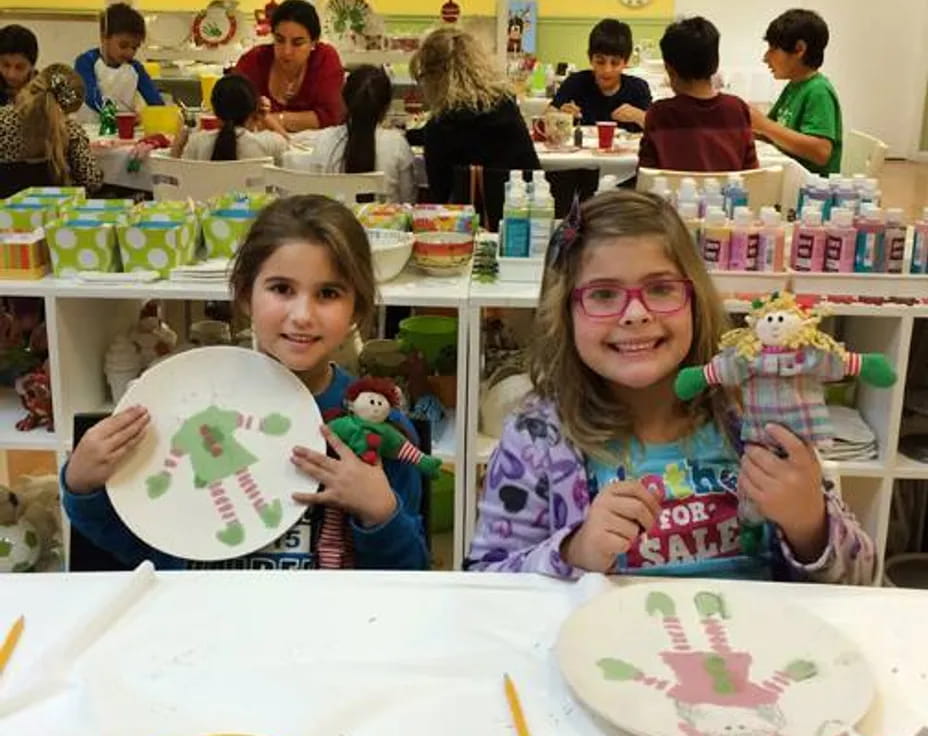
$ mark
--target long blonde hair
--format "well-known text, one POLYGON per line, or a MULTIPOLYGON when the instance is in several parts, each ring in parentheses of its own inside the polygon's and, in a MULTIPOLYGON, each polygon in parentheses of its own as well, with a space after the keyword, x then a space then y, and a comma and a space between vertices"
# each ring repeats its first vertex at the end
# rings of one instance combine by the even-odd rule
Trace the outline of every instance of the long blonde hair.
MULTIPOLYGON (((529 371, 536 395, 556 403, 565 436, 574 446, 586 454, 599 457, 612 457, 604 448, 613 439, 628 439, 634 434, 629 413, 616 396, 608 381, 588 367, 579 356, 574 341, 572 295, 580 269, 584 250, 591 245, 608 239, 624 237, 655 236, 663 240, 666 253, 693 286, 692 314, 693 336, 691 347, 681 366, 704 365, 716 354, 719 339, 729 324, 727 314, 687 230, 675 211, 666 201, 653 195, 624 190, 598 194, 581 205, 581 225, 576 240, 565 246, 559 258, 546 266, 535 321, 534 338, 529 350, 529 371)), ((686 405, 693 427, 708 419, 714 420, 724 438, 727 434, 727 416, 731 403, 723 389, 711 389, 686 405)))
POLYGON ((82 79, 71 67, 61 64, 52 64, 45 68, 21 90, 15 101, 15 107, 22 122, 22 131, 25 160, 47 160, 56 182, 60 184, 71 184, 71 172, 67 161, 68 143, 67 115, 78 110, 84 98, 84 84, 82 79))
POLYGON ((818 326, 825 314, 825 310, 805 310, 796 301, 794 295, 788 292, 774 293, 768 300, 759 305, 755 305, 748 317, 749 326, 732 330, 723 335, 720 342, 721 348, 733 348, 739 355, 747 360, 752 360, 758 356, 764 347, 754 327, 762 317, 775 312, 787 312, 796 315, 801 321, 801 326, 787 338, 784 346, 794 350, 803 347, 813 347, 826 352, 833 352, 842 357, 846 355, 845 347, 829 335, 819 330, 818 326))
POLYGON ((488 53, 474 36, 458 28, 441 28, 429 34, 411 60, 410 68, 413 78, 417 80, 423 92, 424 99, 433 115, 438 115, 451 110, 461 109, 483 111, 495 108, 504 97, 513 95, 512 89, 500 71, 496 69, 488 53))

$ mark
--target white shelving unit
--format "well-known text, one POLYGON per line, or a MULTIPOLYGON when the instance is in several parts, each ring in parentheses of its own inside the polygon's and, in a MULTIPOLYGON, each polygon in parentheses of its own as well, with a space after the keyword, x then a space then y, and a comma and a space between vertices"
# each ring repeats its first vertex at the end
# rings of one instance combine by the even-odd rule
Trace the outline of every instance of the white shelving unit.
MULTIPOLYGON (((44 299, 49 343, 51 379, 56 432, 49 433, 44 428, 30 432, 18 432, 14 423, 25 415, 14 392, 0 392, 0 450, 35 449, 54 451, 62 462, 71 448, 73 418, 76 413, 97 411, 112 406, 103 371, 104 355, 113 337, 136 321, 141 303, 149 298, 176 301, 222 300, 231 298, 226 284, 192 284, 164 281, 142 284, 93 284, 49 277, 33 281, 0 280, 0 296, 32 296, 44 299)), ((379 304, 450 308, 459 313, 457 376, 467 376, 467 350, 465 308, 468 294, 469 274, 451 278, 420 277, 411 267, 396 279, 379 287, 379 304)), ((465 411, 453 412, 446 430, 436 443, 434 453, 445 462, 455 462, 465 456, 465 411)), ((460 566, 463 543, 464 486, 465 474, 461 467, 456 474, 454 540, 455 566, 460 566)), ((464 381, 458 380, 457 404, 463 407, 466 391, 464 381)))
MULTIPOLYGON (((50 277, 35 281, 0 281, 0 295, 31 296, 45 299, 56 431, 17 432, 13 425, 24 413, 14 392, 0 392, 0 449, 39 449, 55 451, 62 460, 71 447, 73 415, 78 412, 97 411, 110 404, 103 371, 103 357, 112 338, 135 321, 141 301, 153 298, 168 300, 169 308, 182 300, 220 300, 230 298, 225 284, 187 284, 162 281, 146 284, 91 284, 50 277)), ((379 304, 449 308, 458 311, 457 409, 432 451, 444 461, 455 462, 454 565, 459 566, 470 544, 476 520, 478 466, 486 463, 498 440, 478 433, 482 352, 482 313, 485 308, 533 309, 537 302, 538 284, 499 281, 490 285, 471 281, 469 274, 453 278, 425 277, 410 267, 394 280, 379 287, 379 304)), ((909 351, 915 319, 928 319, 928 305, 833 303, 833 314, 842 321, 842 336, 854 350, 886 352, 897 368, 900 380, 891 391, 858 385, 857 405, 878 437, 880 456, 873 461, 829 463, 842 479, 842 492, 882 551, 886 541, 893 484, 896 479, 928 479, 928 465, 909 459, 897 451, 909 351)), ((901 297, 928 294, 928 276, 836 275, 830 280, 815 274, 792 274, 793 288, 797 293, 848 294, 901 297)), ((784 287, 786 275, 722 273, 712 275, 721 292, 742 295, 784 287)), ((744 297, 725 302, 731 312, 745 312, 749 305, 744 297)))
MULTIPOLYGON (((874 539, 881 553, 885 549, 894 480, 899 479, 928 479, 928 465, 908 458, 897 451, 907 369, 914 319, 928 318, 928 305, 911 306, 903 303, 870 304, 831 302, 832 316, 842 319, 842 337, 855 352, 885 352, 895 366, 900 380, 889 390, 876 389, 861 383, 857 386, 857 406, 878 437, 879 455, 876 460, 857 462, 827 462, 828 469, 840 476, 843 496, 874 539)), ((469 352, 470 356, 466 406, 468 434, 465 464, 467 475, 464 520, 465 554, 475 530, 478 497, 483 488, 478 488, 479 466, 486 465, 498 439, 479 433, 480 387, 483 363, 482 344, 483 310, 489 308, 533 309, 537 304, 539 284, 496 281, 490 284, 474 283, 471 287, 467 310, 469 352)), ((928 277, 920 276, 877 274, 779 274, 716 272, 711 275, 720 293, 740 296, 725 301, 730 313, 747 312, 750 303, 743 295, 763 293, 784 287, 789 277, 795 293, 837 297, 850 294, 857 296, 907 298, 928 296, 928 277)))

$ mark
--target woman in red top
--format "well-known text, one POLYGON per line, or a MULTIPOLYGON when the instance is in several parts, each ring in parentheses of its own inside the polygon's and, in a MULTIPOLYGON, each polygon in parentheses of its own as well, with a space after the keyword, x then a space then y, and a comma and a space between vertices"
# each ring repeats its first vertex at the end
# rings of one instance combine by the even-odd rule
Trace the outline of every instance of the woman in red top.
POLYGON ((317 12, 312 5, 304 0, 286 0, 272 12, 273 45, 259 45, 244 54, 236 64, 235 71, 249 79, 261 97, 261 107, 275 116, 286 130, 293 132, 336 125, 341 123, 345 115, 341 95, 344 73, 337 51, 330 45, 319 41, 321 26, 317 12))

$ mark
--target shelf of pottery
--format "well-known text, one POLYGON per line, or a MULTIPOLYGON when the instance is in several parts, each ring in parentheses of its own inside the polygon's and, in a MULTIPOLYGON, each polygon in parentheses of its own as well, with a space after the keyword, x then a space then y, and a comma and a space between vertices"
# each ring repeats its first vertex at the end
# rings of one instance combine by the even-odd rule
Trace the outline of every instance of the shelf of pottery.
MULTIPOLYGON (((21 384, 20 397, 12 386, 0 391, 0 447, 55 451, 62 463, 72 446, 72 420, 78 413, 110 411, 125 385, 154 361, 201 344, 251 344, 246 324, 232 324, 226 276, 229 259, 268 198, 264 195, 227 195, 199 204, 168 202, 134 204, 117 200, 88 200, 76 189, 42 188, 25 191, 0 204, 0 296, 10 300, 0 318, 15 326, 29 313, 32 324, 44 321, 46 337, 40 349, 30 348, 24 329, 14 352, 26 355, 31 388, 21 384), (192 265, 193 250, 201 235, 207 260, 192 265)), ((386 307, 410 307, 415 313, 396 324, 397 340, 352 338, 340 351, 339 361, 352 371, 395 377, 405 390, 409 410, 432 424, 432 451, 450 467, 464 456, 464 413, 454 409, 463 405, 465 385, 455 377, 467 375, 466 335, 458 317, 466 304, 475 218, 473 208, 359 205, 357 212, 372 239, 382 330, 386 328, 386 307)), ((463 541, 463 472, 444 472, 433 484, 431 530, 447 539, 447 564, 459 565, 463 541)))

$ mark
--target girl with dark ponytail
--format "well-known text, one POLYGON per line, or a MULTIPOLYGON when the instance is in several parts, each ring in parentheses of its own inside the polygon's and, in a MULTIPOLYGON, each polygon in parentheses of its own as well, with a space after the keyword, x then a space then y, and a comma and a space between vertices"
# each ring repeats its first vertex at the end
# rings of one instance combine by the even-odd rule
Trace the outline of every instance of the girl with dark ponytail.
POLYGON ((221 125, 218 131, 199 131, 187 137, 186 128, 175 143, 175 153, 182 150, 182 157, 186 159, 220 161, 229 161, 272 156, 278 165, 283 152, 287 149, 287 140, 272 117, 259 115, 257 96, 251 82, 241 75, 232 74, 222 77, 213 87, 211 98, 212 108, 221 125))
POLYGON ((381 66, 361 65, 348 76, 342 93, 347 113, 345 124, 323 130, 314 144, 312 159, 314 170, 325 173, 359 173, 382 171, 385 175, 388 202, 415 202, 416 189, 413 154, 401 131, 381 127, 391 102, 392 86, 388 76, 381 66))

